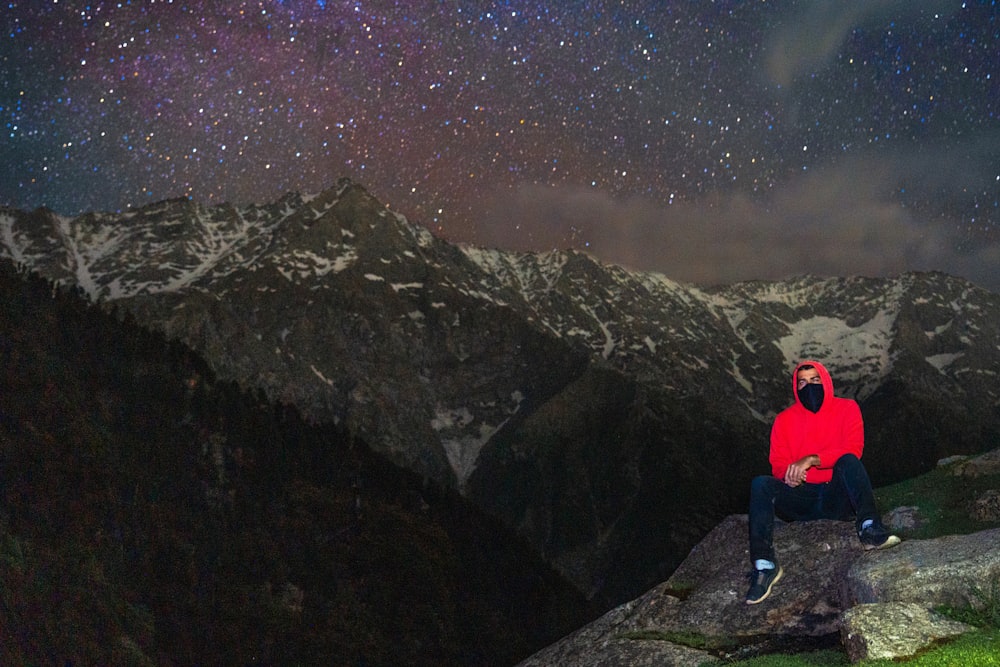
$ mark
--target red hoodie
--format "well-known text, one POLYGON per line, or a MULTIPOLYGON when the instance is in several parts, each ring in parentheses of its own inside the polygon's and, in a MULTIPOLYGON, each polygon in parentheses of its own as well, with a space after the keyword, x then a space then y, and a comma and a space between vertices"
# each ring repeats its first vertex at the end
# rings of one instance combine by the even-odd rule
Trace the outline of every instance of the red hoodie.
POLYGON ((826 483, 832 478, 832 467, 843 454, 852 453, 861 459, 864 445, 864 430, 860 408, 854 400, 834 397, 832 378, 823 365, 816 361, 806 360, 799 363, 792 375, 792 386, 795 403, 778 414, 772 427, 769 458, 774 476, 783 479, 789 465, 806 456, 814 454, 820 458, 820 464, 807 470, 806 483, 826 483), (824 400, 819 410, 815 414, 802 405, 797 392, 797 374, 802 365, 812 365, 819 372, 824 392, 824 400))

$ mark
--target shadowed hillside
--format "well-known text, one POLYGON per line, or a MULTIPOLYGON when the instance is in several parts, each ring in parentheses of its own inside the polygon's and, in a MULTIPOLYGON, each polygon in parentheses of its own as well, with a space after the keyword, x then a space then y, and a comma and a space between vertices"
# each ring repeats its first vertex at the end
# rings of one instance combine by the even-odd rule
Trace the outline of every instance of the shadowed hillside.
POLYGON ((461 499, 391 465, 334 426, 307 424, 293 408, 269 404, 232 384, 216 382, 202 360, 185 347, 88 305, 79 297, 38 278, 17 275, 6 265, 0 268, 0 635, 0 664, 511 664, 591 619, 595 611, 495 521, 472 509, 461 499))

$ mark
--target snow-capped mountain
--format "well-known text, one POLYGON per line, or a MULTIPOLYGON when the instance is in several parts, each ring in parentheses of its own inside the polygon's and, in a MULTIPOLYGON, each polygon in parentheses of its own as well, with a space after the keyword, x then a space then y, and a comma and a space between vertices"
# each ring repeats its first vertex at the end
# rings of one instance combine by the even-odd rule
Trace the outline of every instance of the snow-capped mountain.
POLYGON ((1000 296, 944 274, 907 274, 891 279, 801 277, 795 280, 701 287, 605 264, 579 252, 517 253, 452 245, 385 208, 359 186, 346 180, 314 197, 291 194, 271 205, 202 207, 182 199, 125 213, 62 217, 49 212, 0 209, 0 256, 133 314, 140 321, 178 337, 206 356, 219 375, 296 405, 313 420, 336 420, 390 459, 460 493, 507 520, 581 589, 617 601, 632 597, 669 570, 722 514, 740 508, 749 476, 765 469, 769 420, 790 401, 790 370, 800 357, 818 358, 830 368, 838 393, 861 401, 867 426, 866 459, 878 483, 924 471, 943 455, 987 449, 1000 440, 1000 296))

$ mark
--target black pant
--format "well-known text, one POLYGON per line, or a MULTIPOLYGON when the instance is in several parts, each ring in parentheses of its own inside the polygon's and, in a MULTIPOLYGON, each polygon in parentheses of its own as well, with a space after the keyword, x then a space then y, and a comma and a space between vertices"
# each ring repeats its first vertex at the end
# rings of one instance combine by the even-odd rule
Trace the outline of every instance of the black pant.
POLYGON ((878 520, 870 478, 861 462, 854 454, 845 454, 838 459, 833 468, 833 475, 830 482, 818 484, 804 483, 792 488, 782 480, 770 475, 755 477, 752 482, 749 515, 750 560, 766 559, 776 563, 773 545, 773 530, 775 516, 787 521, 803 521, 819 519, 830 519, 841 520, 855 519, 858 530, 866 519, 878 520))

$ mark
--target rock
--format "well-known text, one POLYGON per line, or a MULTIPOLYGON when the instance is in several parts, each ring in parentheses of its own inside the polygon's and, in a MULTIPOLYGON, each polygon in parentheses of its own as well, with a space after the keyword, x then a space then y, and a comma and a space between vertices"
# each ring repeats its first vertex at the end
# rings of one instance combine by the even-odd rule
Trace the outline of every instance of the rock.
POLYGON ((924 522, 924 518, 921 516, 919 507, 913 506, 903 506, 894 509, 889 512, 883 517, 883 521, 886 527, 891 531, 899 532, 902 531, 911 531, 920 527, 924 522))
POLYGON ((977 498, 973 505, 973 517, 979 521, 990 522, 1000 521, 1000 490, 993 489, 985 492, 977 498))
POLYGON ((582 629, 526 660, 522 665, 596 665, 639 664, 680 665, 693 664, 749 646, 773 643, 774 638, 826 637, 839 634, 841 608, 838 587, 854 560, 867 556, 855 534, 853 522, 819 521, 793 523, 776 522, 775 543, 786 574, 765 603, 748 607, 745 602, 750 566, 747 544, 747 515, 730 515, 701 541, 669 579, 640 597, 611 611, 582 629), (696 650, 649 637, 684 638, 702 648, 696 650))
POLYGON ((765 604, 747 606, 745 601, 750 565, 747 541, 748 530, 746 514, 729 516, 699 544, 666 582, 667 589, 678 592, 689 591, 682 603, 670 610, 675 616, 651 618, 653 627, 665 623, 675 630, 714 636, 752 636, 778 634, 819 636, 838 632, 841 607, 837 586, 850 566, 863 552, 852 522, 820 521, 788 523, 776 522, 774 538, 778 559, 785 573, 765 604))
POLYGON ((1000 474, 1000 447, 982 455, 970 458, 966 458, 955 464, 951 471, 952 475, 970 477, 977 477, 985 475, 993 475, 1000 474))
POLYGON ((937 467, 945 467, 957 462, 967 460, 969 457, 966 455, 953 455, 951 456, 945 457, 937 461, 937 467))
POLYGON ((599 665, 603 667, 696 667, 707 663, 718 662, 717 658, 706 652, 673 643, 664 639, 641 639, 621 637, 612 637, 593 645, 574 642, 556 644, 534 655, 521 663, 519 667, 549 667, 553 665, 599 665))
POLYGON ((904 542, 891 550, 865 551, 855 535, 853 522, 825 521, 775 523, 775 546, 785 574, 766 601, 749 607, 744 600, 750 567, 747 549, 747 515, 731 515, 721 522, 688 555, 671 577, 640 597, 614 609, 588 625, 520 663, 525 666, 560 664, 580 667, 614 665, 682 665, 775 652, 796 652, 842 644, 853 660, 912 656, 939 639, 970 631, 969 626, 947 620, 930 610, 937 606, 982 606, 989 598, 988 582, 1000 579, 1000 528, 974 534, 904 542))
POLYGON ((521 662, 518 667, 538 667, 554 665, 601 665, 605 667, 655 665, 694 666, 717 660, 711 654, 662 639, 651 638, 653 633, 638 633, 636 619, 656 615, 659 608, 668 608, 679 604, 679 599, 667 594, 662 584, 638 599, 614 609, 583 628, 521 662))
POLYGON ((941 617, 920 604, 900 602, 860 604, 844 612, 841 634, 844 646, 851 661, 882 659, 892 659, 911 656, 938 640, 967 632, 973 629, 968 625, 941 617))
POLYGON ((940 537, 936 539, 907 541, 895 548, 884 552, 876 552, 879 557, 858 559, 845 575, 843 605, 848 607, 858 604, 881 602, 911 602, 931 607, 939 605, 963 606, 977 603, 977 598, 969 592, 981 589, 984 583, 1000 577, 1000 529, 992 529, 968 535, 940 537))

